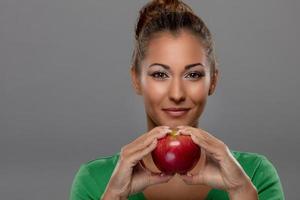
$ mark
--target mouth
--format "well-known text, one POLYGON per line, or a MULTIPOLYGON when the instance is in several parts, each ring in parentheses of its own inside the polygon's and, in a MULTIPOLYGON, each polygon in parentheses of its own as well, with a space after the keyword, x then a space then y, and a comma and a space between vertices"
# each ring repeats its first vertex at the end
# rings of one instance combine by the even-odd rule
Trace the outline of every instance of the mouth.
POLYGON ((189 108, 164 108, 166 109, 161 109, 170 116, 173 117, 181 117, 188 113, 188 111, 191 109, 189 108))

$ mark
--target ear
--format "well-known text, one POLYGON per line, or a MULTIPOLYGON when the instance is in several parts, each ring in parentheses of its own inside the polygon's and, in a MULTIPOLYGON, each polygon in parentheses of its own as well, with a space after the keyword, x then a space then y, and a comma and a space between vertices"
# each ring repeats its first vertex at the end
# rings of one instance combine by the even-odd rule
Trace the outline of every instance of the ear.
POLYGON ((209 95, 209 96, 213 94, 215 90, 219 77, 219 71, 216 67, 214 74, 212 76, 210 87, 208 95, 209 95))
POLYGON ((131 73, 131 77, 132 85, 136 93, 136 94, 141 95, 141 86, 138 72, 137 72, 133 66, 131 66, 130 73, 131 73))

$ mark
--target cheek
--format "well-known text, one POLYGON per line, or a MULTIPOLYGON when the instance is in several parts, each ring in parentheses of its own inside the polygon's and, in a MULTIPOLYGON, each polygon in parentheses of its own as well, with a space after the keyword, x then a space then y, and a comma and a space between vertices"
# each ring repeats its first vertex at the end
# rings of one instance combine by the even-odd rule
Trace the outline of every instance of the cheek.
POLYGON ((154 104, 162 102, 163 99, 167 93, 168 89, 168 88, 167 84, 160 82, 147 79, 144 81, 143 82, 143 90, 145 101, 146 101, 151 104, 154 104))
POLYGON ((188 84, 186 88, 188 92, 189 96, 194 102, 198 102, 201 101, 206 98, 207 95, 205 95, 209 93, 208 92, 207 86, 204 81, 196 84, 192 83, 188 84))
POLYGON ((207 87, 204 81, 196 84, 189 84, 188 90, 188 94, 189 98, 192 103, 194 107, 193 117, 194 119, 198 119, 203 111, 206 104, 208 94, 207 87))

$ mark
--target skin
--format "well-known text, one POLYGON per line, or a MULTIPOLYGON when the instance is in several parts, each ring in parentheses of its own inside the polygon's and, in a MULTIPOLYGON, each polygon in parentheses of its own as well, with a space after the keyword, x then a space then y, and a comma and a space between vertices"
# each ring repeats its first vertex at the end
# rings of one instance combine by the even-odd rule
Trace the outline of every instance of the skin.
POLYGON ((175 37, 167 31, 156 34, 149 42, 146 55, 141 64, 140 75, 131 67, 132 84, 137 94, 143 97, 147 119, 148 131, 121 149, 119 162, 115 168, 102 199, 126 199, 131 194, 142 191, 150 199, 186 199, 204 199, 207 191, 203 187, 223 189, 228 192, 230 199, 258 200, 256 190, 251 181, 240 165, 231 154, 228 147, 222 141, 198 127, 198 121, 205 107, 208 96, 214 93, 218 78, 218 68, 213 74, 210 70, 209 63, 205 54, 205 50, 199 39, 187 30, 182 29, 179 35, 175 37), (186 175, 166 175, 155 172, 156 168, 151 158, 151 152, 155 149, 158 139, 164 137, 172 129, 177 129, 180 134, 190 135, 193 141, 200 146, 202 154, 197 166, 186 175), (172 107, 187 107, 191 109, 183 116, 174 118, 166 114, 162 109, 172 107), (202 63, 188 69, 185 66, 196 63, 202 63), (144 169, 139 163, 142 159, 145 164, 144 169), (161 66, 153 62, 167 65, 168 69, 161 66), (198 196, 201 190, 204 196, 198 196), (160 196, 150 196, 157 194, 160 196))
MULTIPOLYGON (((194 127, 198 127, 198 121, 205 107, 208 97, 214 93, 219 76, 218 69, 212 74, 205 54, 205 50, 199 39, 192 34, 189 30, 182 29, 178 37, 175 37, 168 32, 162 32, 155 34, 149 42, 146 55, 141 64, 141 74, 136 73, 133 67, 131 69, 132 84, 137 94, 143 97, 147 120, 148 130, 160 125, 166 125, 174 129, 180 125, 188 125, 194 127), (187 107, 191 109, 184 118, 172 118, 161 109, 169 107, 187 107), (184 66, 195 63, 202 63, 198 65, 186 70, 184 66), (148 67, 154 63, 169 65, 170 69, 166 69, 159 65, 155 65, 148 67)), ((158 171, 149 154, 143 160, 151 171, 158 171)))
POLYGON ((167 125, 173 128, 179 125, 189 125, 197 128, 197 122, 203 111, 207 100, 209 89, 210 95, 214 92, 218 77, 218 70, 212 75, 206 57, 204 49, 198 38, 187 31, 182 31, 177 39, 169 33, 159 33, 149 43, 146 56, 141 64, 141 73, 139 76, 131 67, 131 72, 133 85, 137 94, 143 97, 147 119, 148 131, 156 126, 161 125, 167 125), (187 107, 191 108, 187 116, 183 118, 172 119, 161 109, 170 107, 187 107), (188 70, 184 70, 184 66, 196 63, 202 63, 203 66, 198 65, 188 70), (156 65, 147 67, 153 63, 159 63, 167 65, 171 68, 167 70, 160 66, 156 65), (160 71, 165 74, 156 74, 157 78, 150 75, 160 71), (191 72, 202 73, 202 77, 196 74, 191 72))
MULTIPOLYGON (((186 125, 194 127, 198 127, 198 121, 205 107, 208 97, 214 93, 218 79, 219 72, 217 68, 212 74, 205 52, 205 49, 197 37, 187 30, 182 29, 178 37, 175 37, 168 32, 157 33, 150 41, 148 46, 146 55, 141 64, 141 73, 139 74, 131 67, 131 74, 133 86, 137 94, 143 97, 147 120, 148 130, 160 125, 166 125, 174 129, 180 125, 186 125), (185 117, 179 118, 173 118, 167 115, 162 109, 169 107, 187 107, 191 109, 185 117), (158 63, 168 65, 170 69, 166 69, 159 65, 148 66, 154 63, 158 63), (189 69, 185 69, 186 65, 194 64, 194 63, 201 63, 189 69)), ((182 183, 179 177, 175 176, 166 184, 159 186, 166 188, 181 184, 180 188, 186 188, 191 193, 200 188, 188 188, 186 184, 182 183)), ((148 169, 155 172, 159 171, 153 162, 150 153, 142 159, 148 169)), ((202 158, 196 166, 194 170, 199 170, 203 167, 205 160, 205 155, 201 155, 202 158)), ((202 189, 207 193, 210 188, 207 187, 202 189)), ((145 194, 155 192, 147 190, 150 192, 144 191, 145 194)))
MULTIPOLYGON (((207 185, 211 187, 227 190, 231 198, 257 199, 257 193, 250 180, 239 164, 231 154, 228 147, 220 140, 209 133, 199 128, 197 123, 205 107, 208 97, 214 93, 219 77, 219 69, 211 72, 204 48, 199 39, 188 30, 182 29, 178 37, 175 37, 168 32, 157 33, 154 38, 150 40, 145 58, 141 64, 141 74, 137 74, 132 67, 131 69, 132 83, 137 94, 143 97, 147 119, 148 130, 161 125, 166 125, 172 128, 179 129, 181 134, 187 134, 191 136, 194 142, 200 146, 205 154, 191 173, 172 179, 175 186, 180 177, 187 185, 207 185), (177 118, 173 118, 167 115, 162 109, 169 107, 188 107, 192 109, 183 117, 177 118), (202 63, 186 70, 184 66, 195 63, 202 63), (154 63, 161 63, 169 66, 168 70, 158 64, 148 67, 154 63), (226 169, 218 167, 217 163, 226 169)), ((157 170, 149 154, 143 158, 144 163, 153 171, 157 170)))

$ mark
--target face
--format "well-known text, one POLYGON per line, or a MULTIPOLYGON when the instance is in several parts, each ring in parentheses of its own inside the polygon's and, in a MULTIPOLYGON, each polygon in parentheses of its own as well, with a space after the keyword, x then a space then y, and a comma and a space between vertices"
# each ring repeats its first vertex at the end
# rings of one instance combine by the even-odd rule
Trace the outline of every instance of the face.
POLYGON ((159 33, 149 41, 148 48, 144 59, 141 64, 141 72, 139 76, 132 68, 131 73, 134 87, 137 93, 143 97, 149 130, 157 126, 166 125, 174 128, 180 125, 187 125, 197 127, 198 120, 204 109, 208 95, 209 90, 213 91, 215 87, 218 73, 214 73, 212 78, 205 51, 198 38, 189 32, 182 30, 177 38, 168 32, 159 33), (176 112, 171 110, 176 109, 182 110, 176 112))

